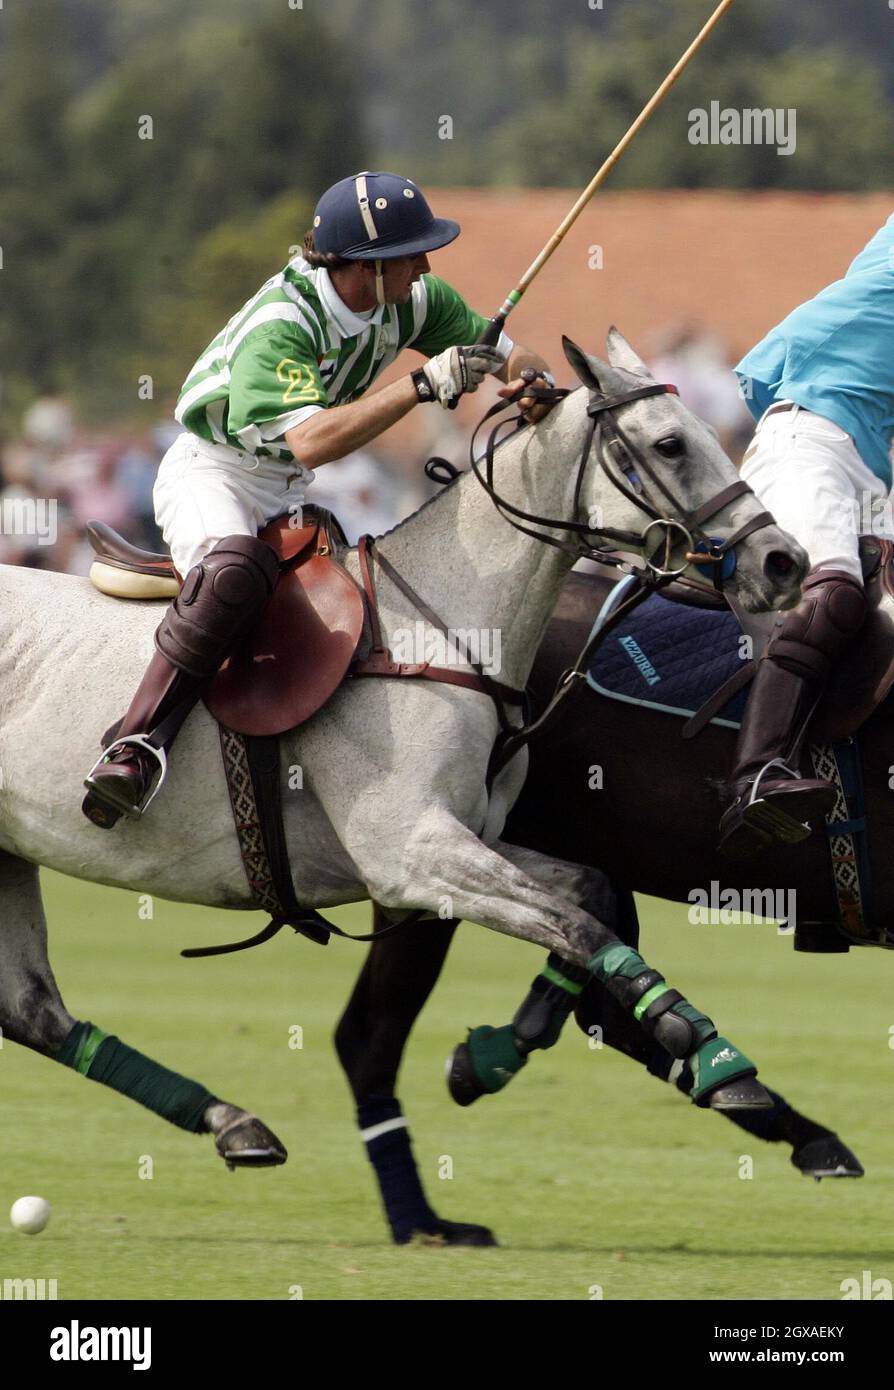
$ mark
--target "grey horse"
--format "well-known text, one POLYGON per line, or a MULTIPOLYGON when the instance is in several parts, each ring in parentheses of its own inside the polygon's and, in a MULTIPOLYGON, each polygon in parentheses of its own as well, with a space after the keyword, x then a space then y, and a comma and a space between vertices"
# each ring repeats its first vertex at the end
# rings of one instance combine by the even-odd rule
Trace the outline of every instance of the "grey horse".
MULTIPOLYGON (((96 592, 84 579, 3 567, 0 746, 0 1025, 4 1034, 140 1101, 187 1130, 212 1133, 225 1160, 250 1165, 284 1161, 285 1149, 260 1121, 68 1014, 50 970, 37 866, 164 898, 231 909, 253 908, 232 819, 214 720, 200 705, 182 731, 166 784, 143 817, 101 835, 80 814, 80 769, 91 764, 100 735, 122 712, 142 670, 160 610, 156 603, 126 603, 96 592)), ((392 916, 414 910, 470 920, 557 953, 599 979, 661 1045, 693 1066, 703 1092, 733 1088, 744 1104, 763 1104, 752 1064, 612 930, 607 884, 601 872, 506 843, 500 833, 526 772, 526 756, 517 756, 490 784, 486 772, 499 726, 493 701, 477 691, 414 680, 346 681, 313 720, 282 737, 284 764, 302 769, 301 790, 284 790, 284 821, 297 899, 317 909, 373 898, 392 916)), ((571 392, 539 426, 518 430, 493 456, 495 485, 505 504, 501 514, 470 472, 378 541, 378 549, 449 627, 500 635, 500 681, 522 691, 566 575, 580 554, 614 536, 631 535, 641 551, 655 550, 656 534, 643 535, 648 517, 708 521, 712 541, 735 543, 737 566, 728 586, 748 611, 785 608, 796 602, 807 559, 801 548, 762 514, 712 434, 674 395, 656 385, 620 332, 610 331, 607 362, 566 344, 566 354, 586 389, 571 392), (540 520, 547 544, 506 521, 506 508, 540 520)), ((415 628, 421 615, 380 570, 376 579, 385 640, 415 628)), ((692 536, 662 520, 657 526, 679 568, 690 567, 692 536)), ((357 579, 358 554, 351 548, 339 557, 357 579)))

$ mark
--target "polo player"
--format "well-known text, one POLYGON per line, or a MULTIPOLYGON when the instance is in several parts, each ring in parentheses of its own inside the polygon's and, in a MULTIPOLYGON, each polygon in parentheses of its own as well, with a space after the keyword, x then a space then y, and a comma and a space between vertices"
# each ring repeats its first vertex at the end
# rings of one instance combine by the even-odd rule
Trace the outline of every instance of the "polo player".
POLYGON ((866 601, 857 541, 875 504, 887 497, 892 481, 890 451, 894 425, 894 215, 852 262, 845 276, 796 309, 738 364, 736 369, 758 426, 743 463, 742 474, 782 527, 806 547, 812 567, 803 585, 801 603, 780 620, 760 661, 747 704, 728 789, 731 801, 721 820, 721 848, 728 854, 750 853, 776 840, 792 843, 808 836, 808 824, 830 810, 836 796, 830 783, 800 774, 799 765, 806 729, 833 666, 852 643, 865 617, 866 601))
MULTIPOLYGON (((455 221, 434 217, 419 187, 397 173, 367 172, 341 180, 322 195, 302 251, 245 303, 203 352, 186 378, 174 415, 184 429, 160 463, 154 494, 156 516, 183 584, 155 633, 155 652, 114 739, 86 779, 85 815, 100 828, 111 828, 123 814, 139 816, 162 782, 167 751, 186 717, 220 666, 257 622, 278 581, 278 556, 257 534, 279 514, 299 514, 315 469, 369 443, 421 403, 450 407, 491 373, 507 384, 499 393, 505 397, 539 377, 554 385, 543 358, 502 335, 495 348, 480 344, 489 322, 470 308, 455 289, 431 273, 427 254, 455 240, 461 229, 455 221), (424 364, 371 395, 371 382, 408 346, 426 358, 424 364)), ((550 408, 543 402, 523 396, 521 410, 533 424, 550 408)))

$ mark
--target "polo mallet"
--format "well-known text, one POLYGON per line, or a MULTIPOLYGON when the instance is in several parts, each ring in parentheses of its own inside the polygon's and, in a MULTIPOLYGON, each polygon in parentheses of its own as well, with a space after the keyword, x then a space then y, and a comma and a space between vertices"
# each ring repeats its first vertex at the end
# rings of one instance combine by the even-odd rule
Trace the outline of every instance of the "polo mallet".
POLYGON ((480 340, 482 344, 495 347, 508 316, 517 305, 525 292, 560 244, 580 214, 643 126, 661 102, 734 0, 722 0, 714 12, 647 103, 609 156, 601 166, 546 244, 507 297, 496 314, 490 319, 489 326, 480 340))

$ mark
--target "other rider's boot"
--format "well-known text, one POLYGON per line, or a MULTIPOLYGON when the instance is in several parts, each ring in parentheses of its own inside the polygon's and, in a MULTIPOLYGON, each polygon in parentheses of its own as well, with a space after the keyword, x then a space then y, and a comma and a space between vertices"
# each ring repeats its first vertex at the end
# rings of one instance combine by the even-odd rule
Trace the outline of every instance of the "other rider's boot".
POLYGON ((794 844, 810 836, 810 822, 824 817, 834 803, 835 790, 829 782, 801 775, 798 766, 807 726, 835 663, 855 637, 866 615, 866 597, 862 584, 845 571, 822 569, 812 570, 804 581, 800 604, 783 617, 759 663, 745 711, 728 786, 731 801, 720 822, 720 850, 729 857, 743 857, 777 842, 794 844))
POLYGON ((112 828, 122 814, 139 816, 160 788, 166 772, 166 754, 185 719, 223 662, 251 631, 272 595, 280 571, 277 556, 269 545, 255 537, 236 535, 221 540, 187 575, 180 593, 167 611, 155 634, 156 650, 130 706, 107 749, 84 781, 88 791, 82 806, 85 815, 100 828, 112 828))

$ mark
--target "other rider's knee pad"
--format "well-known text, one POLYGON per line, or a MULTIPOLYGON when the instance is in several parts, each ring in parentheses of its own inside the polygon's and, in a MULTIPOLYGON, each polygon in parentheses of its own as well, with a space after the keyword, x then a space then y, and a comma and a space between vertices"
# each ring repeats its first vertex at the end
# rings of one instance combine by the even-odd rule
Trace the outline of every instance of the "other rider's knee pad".
POLYGON ((865 617, 866 597, 863 585, 846 571, 818 568, 810 572, 804 581, 801 600, 797 607, 785 616, 780 627, 768 644, 765 657, 798 675, 825 681, 835 661, 855 636, 865 617))

